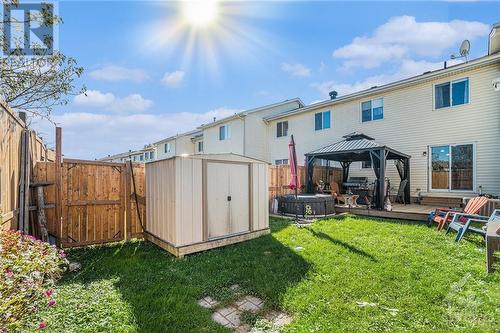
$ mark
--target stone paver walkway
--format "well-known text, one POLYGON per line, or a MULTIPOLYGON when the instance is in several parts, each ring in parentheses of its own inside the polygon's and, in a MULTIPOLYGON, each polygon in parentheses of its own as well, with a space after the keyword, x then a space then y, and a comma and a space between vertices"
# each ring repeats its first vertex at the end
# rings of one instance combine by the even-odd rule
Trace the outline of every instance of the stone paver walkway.
MULTIPOLYGON (((208 296, 198 300, 198 304, 203 307, 209 309, 214 309, 211 319, 223 326, 231 329, 237 333, 243 333, 250 332, 252 328, 247 324, 241 323, 241 316, 243 312, 250 312, 256 314, 262 311, 264 305, 264 301, 257 297, 250 295, 246 295, 226 307, 217 307, 220 303, 208 296)), ((282 312, 272 310, 263 315, 264 318, 275 325, 281 327, 291 322, 291 317, 282 312)), ((239 285, 234 285, 229 288, 234 291, 239 290, 239 285)))

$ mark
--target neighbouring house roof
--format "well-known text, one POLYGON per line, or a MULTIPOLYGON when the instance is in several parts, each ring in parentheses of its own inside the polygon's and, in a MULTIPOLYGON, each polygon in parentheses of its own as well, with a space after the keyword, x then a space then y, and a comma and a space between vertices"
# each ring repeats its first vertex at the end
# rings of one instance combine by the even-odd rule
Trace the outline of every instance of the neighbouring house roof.
MULTIPOLYGON (((235 114, 215 121, 207 124, 203 124, 198 127, 198 129, 202 129, 212 127, 231 120, 244 117, 249 114, 259 112, 268 109, 295 102, 299 104, 299 108, 306 106, 299 97, 291 99, 276 103, 267 105, 260 107, 243 111, 235 114)), ((295 110, 298 108, 294 109, 295 110)))
POLYGON ((100 161, 105 161, 107 160, 121 158, 139 154, 153 150, 156 147, 152 145, 140 150, 129 151, 108 156, 98 159, 100 161))
POLYGON ((344 140, 342 140, 321 148, 317 149, 305 154, 307 156, 311 156, 319 158, 340 161, 364 161, 370 159, 369 154, 370 151, 381 149, 385 149, 388 153, 387 159, 410 158, 409 155, 399 152, 391 148, 376 142, 373 138, 361 133, 354 132, 343 136, 344 140))
POLYGON ((397 81, 357 92, 339 97, 333 100, 327 100, 290 111, 285 111, 275 115, 271 115, 263 118, 266 121, 270 121, 289 116, 321 108, 326 107, 360 98, 362 98, 386 92, 387 91, 404 87, 456 74, 462 72, 471 70, 492 64, 500 61, 500 53, 496 53, 496 54, 484 56, 464 63, 451 66, 442 69, 426 72, 420 75, 397 81))
POLYGON ((197 129, 186 132, 177 134, 163 139, 159 141, 153 143, 152 145, 158 145, 175 139, 180 137, 187 136, 197 137, 201 134, 202 137, 203 133, 199 130, 197 129))

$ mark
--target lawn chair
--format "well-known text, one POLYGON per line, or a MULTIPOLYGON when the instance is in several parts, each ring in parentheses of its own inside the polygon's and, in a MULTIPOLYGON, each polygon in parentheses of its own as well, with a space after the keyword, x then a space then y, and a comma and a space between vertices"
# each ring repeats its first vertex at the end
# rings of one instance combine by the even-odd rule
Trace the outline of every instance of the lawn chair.
MULTIPOLYGON (((452 221, 454 214, 458 213, 471 214, 477 214, 482 207, 488 202, 488 198, 483 196, 479 196, 470 200, 462 211, 456 209, 444 208, 437 208, 434 213, 432 217, 431 223, 434 222, 438 223, 437 230, 442 230, 444 226, 448 223, 452 221)), ((462 217, 459 217, 459 222, 466 223, 466 218, 462 217)))
POLYGON ((341 201, 344 205, 346 204, 346 200, 340 192, 339 187, 339 186, 336 182, 332 182, 331 185, 331 193, 339 204, 341 201))
POLYGON ((486 235, 486 228, 488 223, 500 219, 500 208, 493 211, 490 217, 473 214, 455 213, 452 220, 448 226, 446 233, 447 234, 452 230, 456 230, 457 234, 455 241, 460 241, 463 237, 466 232, 469 231, 480 234, 484 236, 486 235), (473 226, 472 223, 481 223, 485 225, 480 228, 473 226), (461 220, 465 219, 466 221, 464 224, 461 220))

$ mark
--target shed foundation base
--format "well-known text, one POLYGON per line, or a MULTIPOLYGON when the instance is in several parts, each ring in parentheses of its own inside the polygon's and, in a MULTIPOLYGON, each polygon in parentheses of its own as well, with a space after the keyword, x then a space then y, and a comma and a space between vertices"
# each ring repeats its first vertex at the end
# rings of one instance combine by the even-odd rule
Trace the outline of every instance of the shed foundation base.
POLYGON ((172 244, 153 235, 147 232, 144 232, 144 238, 179 258, 183 258, 185 255, 189 254, 208 250, 253 239, 270 233, 270 229, 268 228, 262 230, 254 231, 236 235, 225 238, 215 239, 217 240, 211 240, 194 244, 177 247, 172 244))

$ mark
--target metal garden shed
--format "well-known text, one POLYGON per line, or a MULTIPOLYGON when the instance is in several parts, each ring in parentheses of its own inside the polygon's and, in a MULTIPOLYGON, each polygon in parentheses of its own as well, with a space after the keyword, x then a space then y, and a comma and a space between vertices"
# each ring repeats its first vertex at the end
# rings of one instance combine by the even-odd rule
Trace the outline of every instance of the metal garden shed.
POLYGON ((201 154, 197 155, 178 156, 146 164, 146 216, 145 237, 150 241, 179 257, 184 255, 251 239, 269 233, 268 204, 267 194, 268 186, 268 166, 266 162, 234 154, 201 154))

